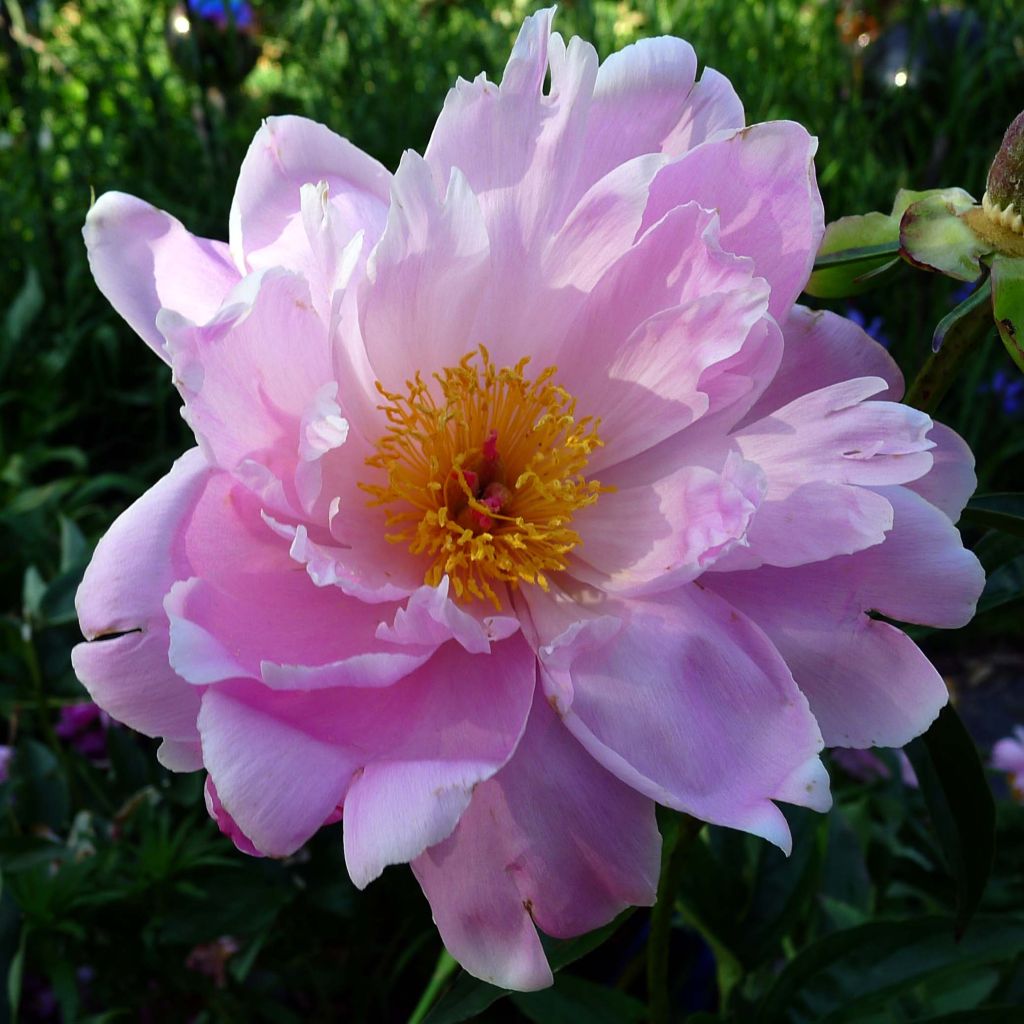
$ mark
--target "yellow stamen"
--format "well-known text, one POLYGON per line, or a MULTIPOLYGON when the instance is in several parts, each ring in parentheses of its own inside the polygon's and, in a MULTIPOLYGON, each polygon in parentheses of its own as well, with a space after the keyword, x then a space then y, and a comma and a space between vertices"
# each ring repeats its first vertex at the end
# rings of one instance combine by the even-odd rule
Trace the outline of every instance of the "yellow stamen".
POLYGON ((598 420, 575 418, 576 399, 552 381, 558 369, 550 366, 532 380, 523 375, 530 358, 522 358, 513 368, 495 368, 485 347, 481 347, 433 377, 437 386, 424 382, 419 372, 406 385, 406 393, 389 392, 377 381, 389 427, 366 464, 385 473, 385 482, 359 484, 371 497, 370 504, 384 506, 388 540, 428 559, 424 581, 436 586, 447 573, 456 598, 465 602, 484 597, 500 607, 496 584, 533 583, 547 590, 547 574, 566 569, 566 556, 581 540, 569 526, 575 511, 593 503, 607 488, 583 475, 591 452, 602 444, 597 434, 598 420))

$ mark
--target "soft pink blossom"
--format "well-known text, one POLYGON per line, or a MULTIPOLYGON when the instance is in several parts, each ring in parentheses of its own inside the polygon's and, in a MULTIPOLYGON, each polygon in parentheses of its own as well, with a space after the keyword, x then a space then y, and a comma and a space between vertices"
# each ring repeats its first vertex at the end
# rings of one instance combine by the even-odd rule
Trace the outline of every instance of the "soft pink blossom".
MULTIPOLYGON (((880 780, 889 780, 893 775, 887 763, 871 749, 837 748, 832 751, 832 759, 847 774, 861 782, 869 783, 880 780)), ((898 767, 902 784, 910 788, 919 788, 919 783, 911 762, 903 750, 896 751, 898 767)))
POLYGON ((289 856, 343 806, 345 862, 360 888, 392 864, 411 862, 447 947, 474 975, 510 988, 535 989, 552 981, 537 931, 564 938, 598 927, 628 905, 654 902, 660 858, 654 802, 764 837, 788 852, 792 839, 777 801, 826 810, 831 803, 822 747, 900 746, 926 729, 948 698, 940 675, 901 629, 865 614, 952 628, 969 620, 983 577, 953 524, 975 485, 971 452, 953 432, 898 402, 904 383, 890 356, 847 319, 795 306, 824 230, 813 166, 815 139, 791 121, 746 126, 734 89, 678 38, 646 39, 599 63, 591 45, 550 33, 551 11, 527 18, 498 87, 481 76, 450 91, 424 156, 407 152, 394 174, 324 127, 294 116, 267 120, 243 161, 224 243, 194 237, 174 218, 131 196, 108 192, 91 209, 84 233, 98 286, 171 370, 199 444, 116 522, 98 547, 77 599, 85 642, 74 650, 75 668, 96 702, 117 719, 163 740, 158 757, 172 771, 206 770, 208 809, 243 850, 289 856))
POLYGON ((1024 726, 1015 726, 1012 736, 1001 739, 994 746, 992 751, 991 764, 994 769, 1007 773, 1015 796, 1019 799, 1024 800, 1024 726))

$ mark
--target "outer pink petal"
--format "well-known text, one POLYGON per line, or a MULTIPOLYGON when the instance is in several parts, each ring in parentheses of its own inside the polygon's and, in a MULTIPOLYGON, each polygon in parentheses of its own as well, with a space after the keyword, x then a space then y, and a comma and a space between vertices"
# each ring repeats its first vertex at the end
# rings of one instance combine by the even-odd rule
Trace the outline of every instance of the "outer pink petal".
POLYGON ((178 220, 135 197, 117 192, 103 194, 89 210, 83 232, 90 265, 96 284, 123 318, 164 361, 169 362, 162 336, 156 325, 157 312, 166 307, 197 321, 206 321, 219 307, 223 299, 240 278, 224 244, 191 235, 178 220))
POLYGON ((601 926, 630 904, 652 905, 656 894, 660 843, 651 803, 598 766, 566 731, 543 699, 538 696, 516 756, 494 778, 478 787, 453 836, 419 856, 411 865, 432 907, 435 921, 449 950, 473 976, 506 988, 529 990, 544 987, 553 980, 533 925, 554 936, 570 937, 601 926))
POLYGON ((491 656, 470 656, 449 644, 402 689, 420 688, 402 712, 408 720, 407 735, 379 755, 353 783, 345 799, 345 855, 349 873, 359 888, 376 878, 387 865, 409 861, 451 834, 476 788, 508 761, 522 736, 535 689, 536 663, 533 653, 521 637, 504 642, 491 656))
POLYGON ((176 382, 185 401, 184 415, 211 461, 239 475, 273 507, 298 510, 302 505, 295 488, 295 476, 311 408, 316 406, 322 388, 332 380, 327 332, 311 306, 308 286, 302 278, 283 270, 270 270, 245 278, 211 322, 200 327, 172 314, 161 314, 160 326, 166 337, 176 382))
POLYGON ((754 125, 729 137, 708 140, 664 168, 654 180, 644 224, 653 224, 680 203, 695 201, 705 208, 719 211, 722 246, 728 251, 754 258, 756 273, 769 281, 772 291, 770 311, 778 320, 785 316, 807 281, 824 229, 823 208, 815 180, 813 163, 816 141, 797 123, 780 121, 754 125))
MULTIPOLYGON (((653 599, 605 602, 598 620, 584 607, 576 613, 581 622, 540 647, 545 689, 570 730, 602 765, 651 798, 707 821, 753 832, 788 850, 791 842, 787 824, 772 799, 826 809, 830 803, 827 778, 817 756, 822 746, 819 730, 785 663, 760 630, 721 599, 694 583, 653 599)), ((530 609, 542 641, 547 631, 548 609, 531 594, 530 609)))
POLYGON ((895 510, 894 525, 883 544, 825 562, 788 569, 761 568, 753 572, 708 574, 703 580, 761 626, 785 658, 821 726, 827 744, 849 747, 900 746, 925 730, 948 698, 941 678, 909 638, 897 629, 863 614, 870 609, 904 621, 951 627, 963 625, 970 617, 985 580, 975 557, 963 548, 955 529, 943 514, 906 488, 886 488, 884 494, 895 510))
POLYGON ((688 96, 686 107, 679 122, 662 143, 663 152, 675 156, 682 154, 721 132, 729 132, 742 128, 745 122, 742 103, 728 79, 712 68, 706 68, 688 96))
POLYGON ((75 599, 82 631, 90 642, 76 646, 71 654, 74 669, 95 702, 111 716, 145 734, 187 741, 196 738, 195 722, 199 706, 199 694, 175 674, 168 663, 168 626, 161 600, 174 581, 191 570, 181 537, 196 504, 214 472, 196 449, 179 459, 169 473, 117 519, 98 545, 75 599))
POLYGON ((877 397, 897 400, 902 396, 904 388, 902 373, 888 352, 859 326, 850 320, 825 310, 812 310, 796 304, 782 324, 785 344, 782 360, 775 377, 746 418, 748 422, 761 418, 804 395, 831 385, 862 377, 881 377, 889 387, 877 397))
POLYGON ((388 201, 389 173, 380 163, 322 125, 298 116, 268 118, 257 133, 242 164, 230 214, 231 253, 238 267, 247 270, 276 264, 301 269, 308 258, 309 242, 301 221, 301 186, 326 182, 333 205, 349 236, 362 229, 375 239, 383 227, 388 201))
POLYGON ((535 667, 532 658, 520 655, 522 641, 513 639, 494 663, 448 644, 426 666, 390 687, 373 689, 346 687, 290 692, 272 691, 253 681, 227 681, 206 689, 199 721, 204 759, 226 811, 257 849, 268 855, 286 855, 298 848, 365 777, 369 780, 350 821, 346 812, 346 847, 353 878, 363 885, 379 873, 397 850, 410 858, 438 839, 442 821, 453 829, 460 811, 458 793, 494 773, 511 755, 522 731, 534 689, 535 667), (390 813, 400 804, 404 812, 396 818, 390 813))
POLYGON ((977 486, 977 478, 974 470, 975 460, 972 452, 964 440, 950 428, 935 422, 927 437, 936 445, 931 452, 933 459, 932 469, 925 475, 905 485, 943 511, 955 523, 977 486))
POLYGON ((429 168, 419 155, 407 151, 394 178, 392 201, 386 230, 371 255, 367 272, 369 284, 362 303, 361 333, 371 365, 386 387, 399 390, 416 370, 429 380, 430 373, 454 364, 483 340, 472 336, 471 329, 489 269, 489 242, 479 206, 460 171, 453 170, 445 196, 439 195, 429 168))
POLYGON ((796 399, 769 416, 737 431, 733 437, 744 457, 762 467, 768 479, 768 490, 749 532, 749 551, 730 558, 729 565, 737 569, 763 562, 787 567, 850 553, 881 542, 892 523, 891 509, 884 498, 863 486, 900 483, 920 477, 931 468, 930 442, 926 436, 933 424, 925 414, 896 403, 864 400, 886 387, 880 378, 861 378, 826 387, 796 399))

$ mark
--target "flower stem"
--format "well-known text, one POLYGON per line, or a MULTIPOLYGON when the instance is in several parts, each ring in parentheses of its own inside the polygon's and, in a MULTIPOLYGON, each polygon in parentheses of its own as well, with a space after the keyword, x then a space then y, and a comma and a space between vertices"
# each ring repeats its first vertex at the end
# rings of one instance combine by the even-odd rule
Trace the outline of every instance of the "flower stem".
POLYGON ((704 823, 685 814, 679 814, 672 828, 666 829, 657 901, 651 912, 647 954, 647 981, 650 1024, 670 1024, 669 953, 672 920, 675 906, 675 894, 682 876, 682 870, 686 860, 685 853, 691 841, 697 837, 704 823))
POLYGON ((443 947, 433 974, 419 1001, 408 1019, 407 1024, 419 1024, 426 1016, 447 980, 458 966, 457 962, 443 947))

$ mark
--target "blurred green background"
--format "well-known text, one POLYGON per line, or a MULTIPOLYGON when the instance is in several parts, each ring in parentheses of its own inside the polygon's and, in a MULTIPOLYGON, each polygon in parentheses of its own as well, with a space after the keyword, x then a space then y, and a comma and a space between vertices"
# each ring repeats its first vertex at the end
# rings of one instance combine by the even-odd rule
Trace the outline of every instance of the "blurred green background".
MULTIPOLYGON (((396 870, 361 895, 345 879, 336 827, 286 864, 244 860, 205 818, 197 779, 171 777, 156 767, 149 742, 102 723, 99 753, 78 741, 65 712, 84 696, 70 672, 74 592, 96 538, 190 443, 166 369, 116 316, 91 282, 80 232, 92 196, 112 188, 133 193, 179 217, 194 232, 223 239, 237 168, 262 117, 297 112, 324 122, 394 168, 404 148, 423 149, 447 89, 457 76, 499 75, 523 16, 542 5, 512 0, 329 0, 177 5, 139 0, 0 2, 0 712, 15 756, 0 795, 0 974, 9 980, 0 1020, 405 1021, 429 977, 439 946, 422 899, 406 874, 396 870)), ((818 175, 828 218, 890 206, 897 188, 961 185, 978 198, 1003 129, 1024 104, 1024 6, 1016 0, 953 3, 817 0, 564 0, 555 25, 594 41, 602 56, 638 38, 668 32, 691 40, 701 61, 731 77, 752 121, 792 117, 819 136, 818 175)), ((795 864, 741 837, 715 836, 718 861, 739 873, 717 881, 753 893, 766 873, 789 903, 739 908, 761 945, 724 937, 714 951, 681 927, 679 997, 692 1010, 715 1010, 732 977, 736 999, 756 999, 778 958, 791 958, 813 938, 883 915, 934 912, 948 906, 941 858, 919 821, 920 806, 893 771, 871 783, 838 779, 839 807, 830 819, 798 820, 812 859, 795 864)), ((999 584, 986 595, 988 612, 964 632, 923 638, 959 694, 963 713, 983 748, 1024 718, 1020 616, 1024 563, 1019 540, 970 534, 999 584)), ((947 399, 939 416, 965 434, 977 453, 982 490, 1020 490, 1024 385, 994 338, 947 399)), ((608 948, 584 961, 565 1006, 533 996, 492 1007, 486 1020, 630 1020, 642 988, 643 915, 637 915, 608 948), (614 993, 588 994, 586 978, 616 981, 614 993)), ((833 307, 857 317, 893 351, 908 377, 925 358, 934 323, 958 301, 952 283, 907 271, 894 286, 833 307)), ((1022 994, 1018 947, 1008 944, 994 966, 981 955, 953 993, 920 986, 870 1019, 899 1021, 1001 1002, 1022 994)), ((996 907, 1020 902, 1020 864, 1008 867, 990 896, 996 907)), ((1007 827, 1019 846, 1020 821, 1006 803, 1007 827)))

